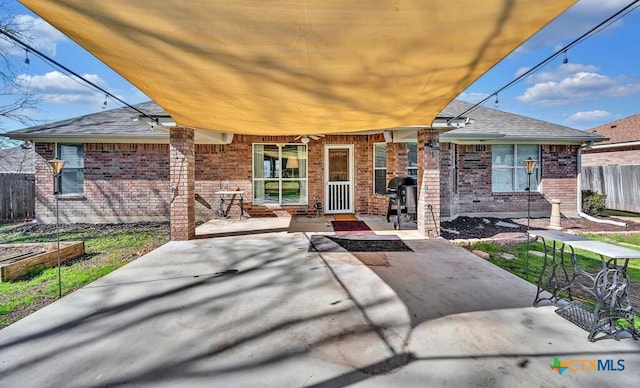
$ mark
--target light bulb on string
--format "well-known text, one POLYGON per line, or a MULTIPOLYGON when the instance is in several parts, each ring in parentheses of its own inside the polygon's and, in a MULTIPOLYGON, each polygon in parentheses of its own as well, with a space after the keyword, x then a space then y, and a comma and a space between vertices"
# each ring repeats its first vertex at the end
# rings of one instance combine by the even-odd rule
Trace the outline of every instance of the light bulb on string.
POLYGON ((568 59, 566 53, 567 55, 566 49, 564 52, 563 50, 564 57, 562 62, 565 66, 568 62, 568 59))
POLYGON ((494 102, 495 108, 498 108, 499 107, 499 103, 498 96, 496 93, 495 97, 495 101, 494 102))
POLYGON ((28 51, 29 50, 25 49, 25 58, 23 62, 24 62, 25 67, 28 67, 30 63, 30 60, 28 56, 28 51))
POLYGON ((107 99, 108 97, 109 96, 105 94, 105 99, 102 105, 102 108, 103 110, 106 109, 108 103, 107 99))

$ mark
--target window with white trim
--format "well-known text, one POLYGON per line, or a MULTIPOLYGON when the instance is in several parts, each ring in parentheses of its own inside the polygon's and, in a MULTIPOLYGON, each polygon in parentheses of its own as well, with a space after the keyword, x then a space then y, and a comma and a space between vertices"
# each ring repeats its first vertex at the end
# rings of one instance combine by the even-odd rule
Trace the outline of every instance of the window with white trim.
POLYGON ((387 161, 387 143, 374 143, 373 148, 373 153, 374 175, 373 180, 374 194, 386 194, 386 183, 387 161))
POLYGON ((307 194, 307 145, 297 144, 253 144, 253 204, 305 205, 308 203, 307 194))
POLYGON ((84 165, 83 144, 57 144, 56 154, 58 159, 65 161, 61 174, 58 177, 58 189, 60 194, 82 194, 84 185, 84 165))
POLYGON ((407 176, 417 179, 418 172, 417 147, 417 143, 415 142, 406 143, 407 147, 407 176))
MULTIPOLYGON (((540 161, 540 145, 508 144, 510 145, 492 145, 492 192, 526 192, 527 190, 529 177, 524 166, 523 161, 529 158, 540 161)), ((539 191, 540 171, 540 164, 539 161, 531 175, 531 191, 535 192, 539 191)))

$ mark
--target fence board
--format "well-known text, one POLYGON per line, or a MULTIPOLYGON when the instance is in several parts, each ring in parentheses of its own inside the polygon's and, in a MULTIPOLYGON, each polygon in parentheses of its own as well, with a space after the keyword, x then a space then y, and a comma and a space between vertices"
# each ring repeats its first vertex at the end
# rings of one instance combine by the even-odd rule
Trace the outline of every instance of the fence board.
POLYGON ((6 220, 33 217, 35 213, 35 185, 34 174, 4 173, 0 173, 0 220, 6 220))
POLYGON ((590 166, 582 168, 582 189, 607 194, 605 205, 610 209, 640 213, 640 165, 606 165, 604 166, 590 166))

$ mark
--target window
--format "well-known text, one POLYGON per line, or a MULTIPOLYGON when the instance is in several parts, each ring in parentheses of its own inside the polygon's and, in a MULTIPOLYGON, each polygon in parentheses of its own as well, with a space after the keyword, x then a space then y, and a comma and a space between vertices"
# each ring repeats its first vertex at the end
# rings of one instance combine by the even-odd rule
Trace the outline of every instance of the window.
POLYGON ((83 144, 57 144, 57 158, 65 161, 61 175, 58 178, 58 182, 57 182, 60 194, 83 194, 84 172, 83 144))
POLYGON ((458 153, 457 144, 453 144, 452 169, 452 189, 454 194, 458 193, 458 153))
MULTIPOLYGON (((530 158, 540 161, 540 147, 537 145, 492 145, 492 192, 525 192, 528 186, 528 176, 522 161, 530 158)), ((531 191, 538 191, 538 187, 540 168, 539 170, 539 162, 531 176, 531 191)))
POLYGON ((417 179, 418 172, 417 147, 417 143, 411 142, 412 143, 407 143, 407 147, 408 151, 407 156, 407 176, 417 179))
POLYGON ((253 144, 253 204, 307 205, 307 150, 305 145, 253 144))
POLYGON ((385 194, 386 192, 387 147, 387 143, 374 143, 373 147, 374 153, 374 194, 385 194))

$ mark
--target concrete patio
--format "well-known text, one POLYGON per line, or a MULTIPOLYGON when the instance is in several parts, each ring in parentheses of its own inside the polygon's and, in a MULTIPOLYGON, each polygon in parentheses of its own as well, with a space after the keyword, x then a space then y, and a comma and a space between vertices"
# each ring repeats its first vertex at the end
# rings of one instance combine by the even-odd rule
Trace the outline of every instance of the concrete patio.
POLYGON ((445 241, 421 239, 410 230, 393 231, 382 219, 366 221, 377 234, 398 235, 414 252, 310 252, 309 239, 315 234, 332 235, 331 230, 292 231, 296 229, 326 229, 326 219, 293 220, 280 217, 272 219, 254 219, 200 226, 198 240, 169 243, 22 320, 0 331, 0 385, 39 387, 164 386, 168 387, 219 386, 327 387, 454 386, 514 387, 589 386, 609 387, 635 386, 640 379, 640 342, 629 339, 588 342, 586 332, 555 314, 553 307, 531 308, 536 287, 445 241), (562 360, 624 360, 624 371, 568 371, 561 375, 550 368, 555 356, 562 360))

